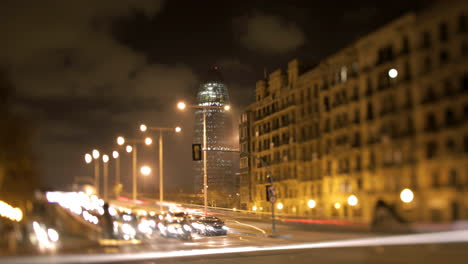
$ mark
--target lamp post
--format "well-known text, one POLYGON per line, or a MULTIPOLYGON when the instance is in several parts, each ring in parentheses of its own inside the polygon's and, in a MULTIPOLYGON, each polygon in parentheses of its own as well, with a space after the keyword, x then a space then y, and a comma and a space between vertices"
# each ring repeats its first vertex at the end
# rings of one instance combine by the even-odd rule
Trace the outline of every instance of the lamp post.
POLYGON ((95 165, 95 169, 94 167, 95 173, 94 182, 96 193, 96 194, 98 197, 100 192, 99 179, 99 160, 100 154, 98 150, 94 149, 92 152, 92 156, 95 161, 94 163, 95 165))
POLYGON ((126 148, 127 152, 133 152, 132 159, 132 199, 135 200, 137 199, 137 144, 141 144, 143 143, 146 145, 151 145, 152 143, 152 139, 148 137, 143 140, 139 139, 135 139, 125 140, 125 138, 121 136, 117 138, 117 144, 122 146, 125 142, 131 143, 133 145, 128 145, 126 148))
POLYGON ((120 155, 118 151, 113 151, 112 154, 112 156, 115 160, 116 161, 115 166, 115 185, 117 189, 116 190, 116 196, 120 195, 119 194, 118 188, 120 188, 120 159, 119 157, 120 155))
POLYGON ((108 168, 109 156, 105 154, 102 156, 103 164, 103 186, 104 184, 103 192, 103 196, 104 200, 108 200, 108 168))
POLYGON ((191 105, 187 106, 184 102, 179 102, 176 107, 180 110, 185 110, 187 107, 195 109, 201 109, 203 114, 203 173, 204 171, 203 178, 203 182, 204 204, 204 210, 205 216, 207 213, 207 207, 208 201, 207 190, 208 186, 207 179, 207 149, 206 122, 206 110, 214 109, 219 110, 230 111, 231 108, 230 105, 219 106, 213 105, 191 105))
POLYGON ((159 196, 160 210, 161 212, 163 208, 164 194, 164 176, 163 171, 164 173, 163 166, 163 132, 166 131, 173 131, 177 133, 181 132, 181 128, 179 127, 172 128, 158 127, 151 126, 149 127, 144 124, 140 124, 140 131, 142 132, 146 132, 147 130, 158 131, 159 133, 159 187, 159 196))

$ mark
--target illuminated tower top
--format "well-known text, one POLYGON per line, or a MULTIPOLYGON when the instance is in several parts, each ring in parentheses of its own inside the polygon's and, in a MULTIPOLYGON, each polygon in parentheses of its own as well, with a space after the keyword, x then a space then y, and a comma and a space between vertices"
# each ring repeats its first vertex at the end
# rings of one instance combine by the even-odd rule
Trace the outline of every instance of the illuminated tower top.
POLYGON ((198 92, 197 97, 197 103, 200 105, 222 105, 229 104, 229 96, 227 88, 224 84, 223 77, 219 71, 219 67, 215 66, 210 69, 210 70, 205 77, 198 92))

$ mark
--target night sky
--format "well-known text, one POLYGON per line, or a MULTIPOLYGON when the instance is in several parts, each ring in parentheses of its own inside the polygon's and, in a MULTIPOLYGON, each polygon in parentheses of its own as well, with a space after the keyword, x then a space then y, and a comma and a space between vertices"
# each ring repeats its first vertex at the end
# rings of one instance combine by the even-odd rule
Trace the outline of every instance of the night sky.
MULTIPOLYGON (((165 174, 168 189, 189 187, 192 183, 190 146, 192 142, 193 114, 176 112, 175 104, 180 98, 194 102, 199 80, 210 67, 217 64, 223 73, 230 92, 233 108, 233 122, 237 124, 238 114, 244 107, 254 101, 255 81, 263 77, 264 70, 270 72, 280 67, 285 68, 289 60, 296 58, 309 63, 315 63, 348 44, 406 12, 428 4, 428 0, 360 1, 274 1, 259 0, 241 1, 172 0, 168 1, 132 0, 85 0, 77 1, 43 0, 39 1, 3 0, 0 4, 0 65, 7 73, 16 90, 14 110, 31 118, 35 133, 35 150, 39 161, 44 186, 62 188, 71 183, 74 177, 91 175, 92 169, 84 163, 83 155, 95 148, 111 153, 116 135, 139 136, 137 129, 140 122, 160 126, 181 125, 185 132, 181 135, 167 135, 165 142, 165 174)), ((140 152, 142 163, 156 160, 156 149, 140 152)), ((130 157, 124 156, 122 178, 131 171, 124 165, 130 163, 130 157)))

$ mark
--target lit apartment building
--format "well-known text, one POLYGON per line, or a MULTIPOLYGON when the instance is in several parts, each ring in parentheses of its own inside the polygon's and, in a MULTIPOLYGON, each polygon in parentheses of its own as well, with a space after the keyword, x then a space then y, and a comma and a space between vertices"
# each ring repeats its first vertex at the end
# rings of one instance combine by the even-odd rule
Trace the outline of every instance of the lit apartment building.
POLYGON ((267 80, 259 80, 256 85, 256 100, 242 116, 240 127, 249 134, 241 138, 241 146, 270 165, 264 166, 248 156, 241 157, 241 167, 245 176, 241 178, 241 195, 249 193, 249 198, 242 198, 248 208, 267 212, 271 206, 266 200, 265 184, 269 170, 278 191, 278 201, 283 207, 280 213, 318 218, 343 219, 370 222, 376 218, 376 209, 385 204, 403 218, 410 221, 446 221, 468 218, 468 1, 446 1, 418 13, 410 13, 353 43, 312 67, 302 67, 298 60, 290 61, 286 72, 278 70, 270 74, 267 80))

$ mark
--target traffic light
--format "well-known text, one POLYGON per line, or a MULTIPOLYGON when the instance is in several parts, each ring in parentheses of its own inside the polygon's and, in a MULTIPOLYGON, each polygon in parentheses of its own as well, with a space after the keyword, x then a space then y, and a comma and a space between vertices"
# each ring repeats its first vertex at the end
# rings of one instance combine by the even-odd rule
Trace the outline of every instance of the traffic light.
POLYGON ((202 160, 202 149, 201 144, 192 144, 192 155, 193 161, 198 161, 202 160))

